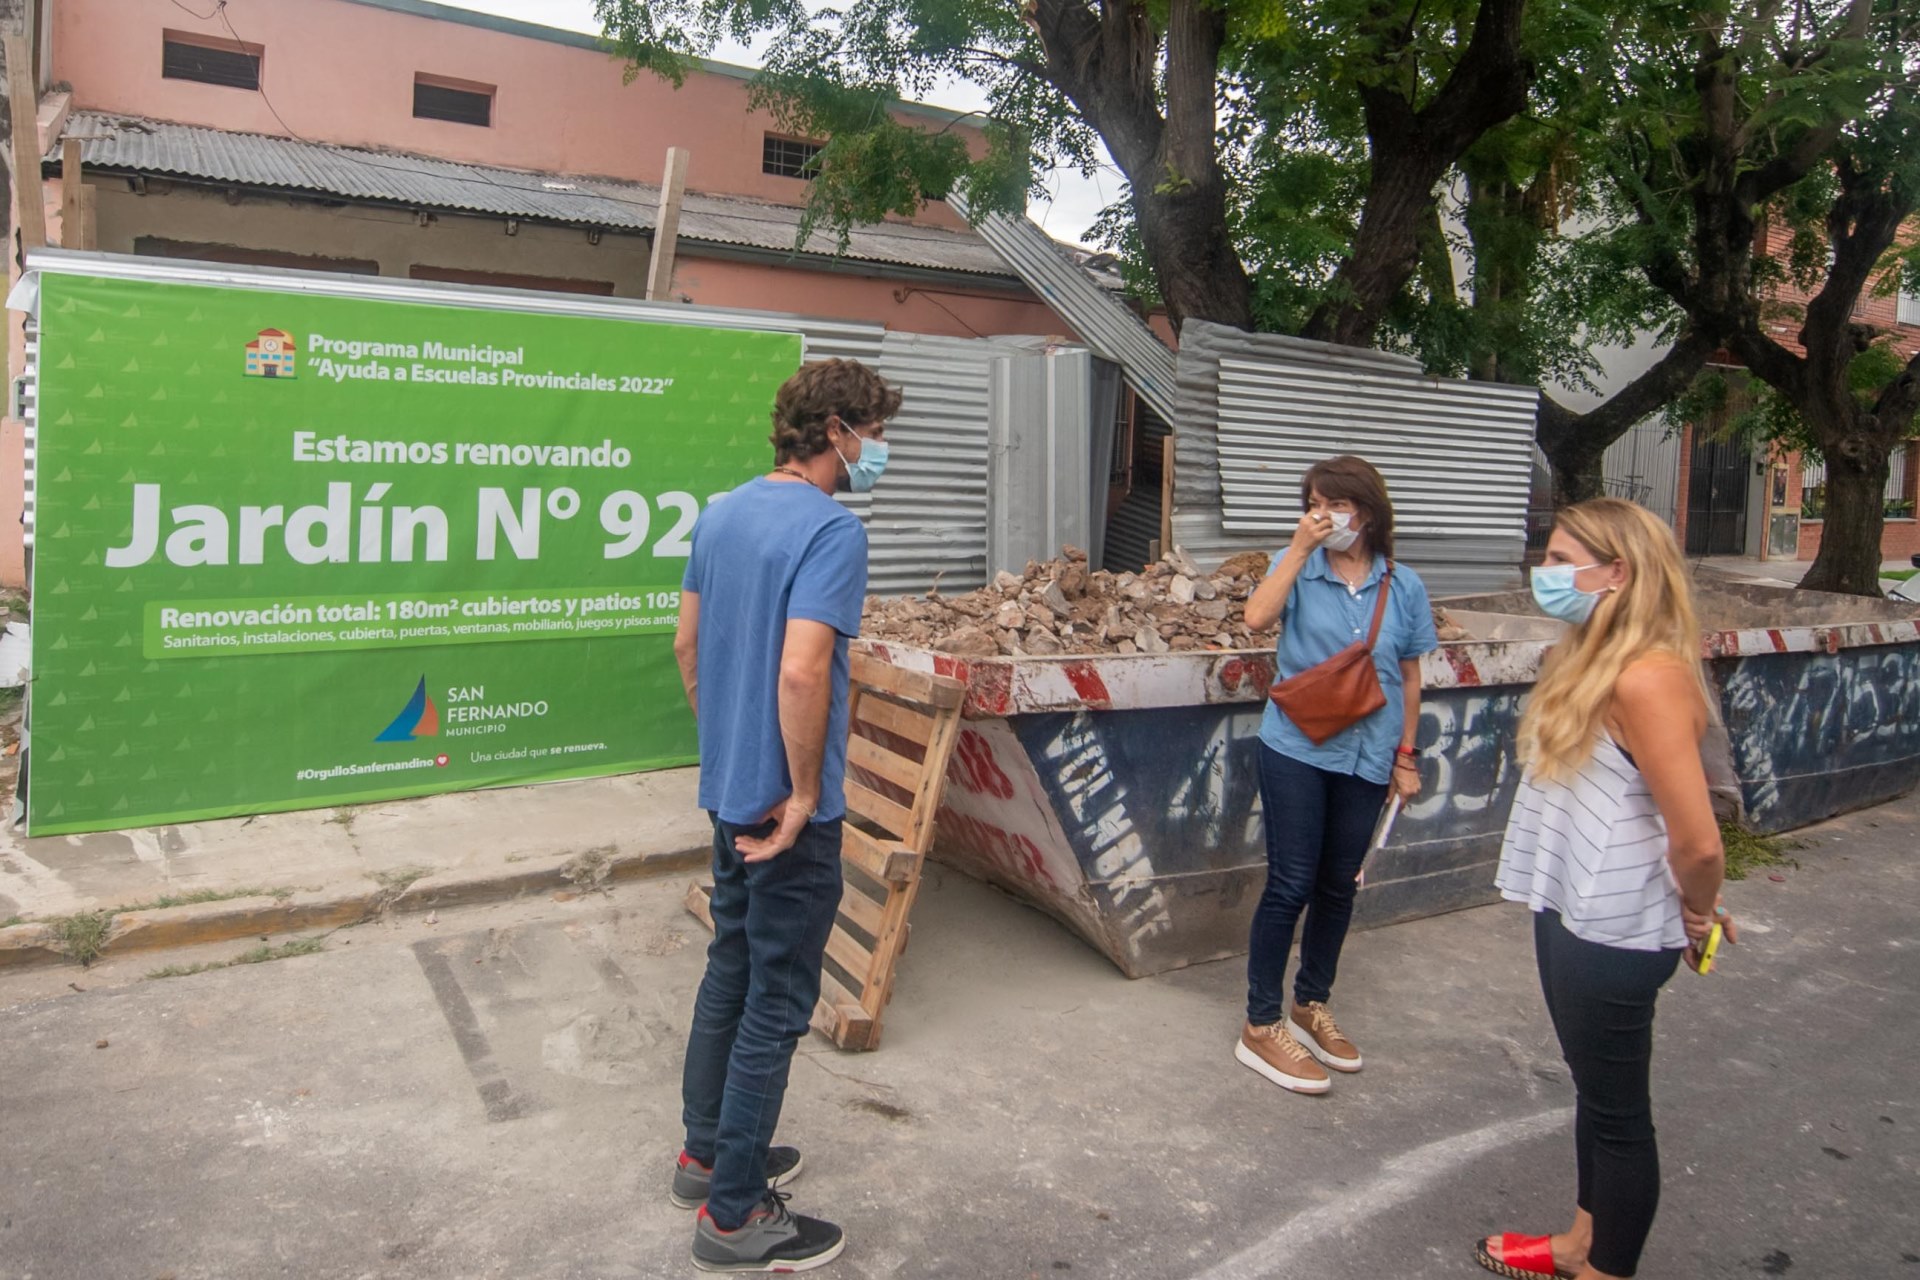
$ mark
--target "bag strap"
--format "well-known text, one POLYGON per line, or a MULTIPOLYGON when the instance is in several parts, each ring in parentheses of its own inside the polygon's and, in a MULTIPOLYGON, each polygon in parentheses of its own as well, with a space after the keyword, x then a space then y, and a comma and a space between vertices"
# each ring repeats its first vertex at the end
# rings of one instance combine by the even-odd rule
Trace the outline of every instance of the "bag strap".
POLYGON ((1369 651, 1373 649, 1380 631, 1390 591, 1394 563, 1388 559, 1381 583, 1379 595, 1376 605, 1366 646, 1369 651))

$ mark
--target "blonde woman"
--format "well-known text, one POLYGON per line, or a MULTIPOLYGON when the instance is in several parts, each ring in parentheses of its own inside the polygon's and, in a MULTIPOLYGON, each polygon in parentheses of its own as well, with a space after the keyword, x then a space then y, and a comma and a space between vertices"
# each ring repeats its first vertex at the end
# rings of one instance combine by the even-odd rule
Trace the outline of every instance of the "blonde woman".
POLYGON ((1577 1209, 1570 1229, 1550 1237, 1507 1234, 1477 1242, 1476 1257, 1485 1268, 1508 1277, 1557 1276, 1596 1280, 1634 1276, 1659 1198, 1659 1165, 1649 1094, 1654 1001, 1685 953, 1691 961, 1717 921, 1733 942, 1733 921, 1719 901, 1724 856, 1699 751, 1710 716, 1690 587, 1673 533, 1646 510, 1621 499, 1598 499, 1560 512, 1541 567, 1533 571, 1533 595, 1543 611, 1573 626, 1548 657, 1520 724, 1519 753, 1525 772, 1507 829, 1497 880, 1502 896, 1531 905, 1540 984, 1576 1090, 1577 1209))

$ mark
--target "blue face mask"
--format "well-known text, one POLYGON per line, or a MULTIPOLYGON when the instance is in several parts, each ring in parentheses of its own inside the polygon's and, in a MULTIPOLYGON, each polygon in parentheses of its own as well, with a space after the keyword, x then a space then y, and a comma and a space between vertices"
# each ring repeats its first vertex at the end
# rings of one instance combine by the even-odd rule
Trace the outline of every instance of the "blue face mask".
POLYGON ((1598 563, 1584 566, 1560 565, 1534 567, 1530 574, 1532 593, 1535 601, 1545 615, 1576 625, 1584 623, 1591 615, 1605 591, 1584 592, 1575 586, 1575 575, 1582 570, 1598 567, 1598 563))
POLYGON ((863 438, 860 454, 850 462, 836 449, 847 469, 847 482, 849 490, 855 493, 866 493, 871 491, 885 470, 888 459, 889 447, 885 441, 863 438))

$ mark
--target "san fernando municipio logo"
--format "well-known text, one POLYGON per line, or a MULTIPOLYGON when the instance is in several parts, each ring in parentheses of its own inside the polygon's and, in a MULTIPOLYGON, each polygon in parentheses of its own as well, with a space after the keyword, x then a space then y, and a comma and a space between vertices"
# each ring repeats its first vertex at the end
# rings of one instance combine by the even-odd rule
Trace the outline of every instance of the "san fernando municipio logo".
POLYGON ((280 329, 268 328, 260 331, 245 347, 245 372, 247 376, 283 379, 290 379, 296 376, 297 345, 292 335, 280 329))
POLYGON ((398 716, 375 738, 375 742, 410 742, 439 735, 440 723, 438 710, 428 693, 424 675, 420 679, 412 695, 398 716))

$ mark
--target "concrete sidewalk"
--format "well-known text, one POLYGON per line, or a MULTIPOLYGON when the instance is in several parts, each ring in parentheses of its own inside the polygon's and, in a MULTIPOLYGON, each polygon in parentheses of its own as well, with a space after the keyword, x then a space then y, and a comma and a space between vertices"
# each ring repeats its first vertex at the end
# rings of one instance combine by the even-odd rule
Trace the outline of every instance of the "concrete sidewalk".
POLYGON ((15 827, 0 834, 0 921, 24 921, 0 929, 0 969, 68 959, 56 928, 43 923, 82 913, 115 913, 105 950, 130 950, 338 925, 389 910, 423 910, 679 870, 706 862, 712 829, 697 803, 697 769, 681 769, 600 779, 461 793, 370 805, 78 835, 26 839, 15 827))
MULTIPOLYGON (((664 1195, 679 1128, 680 1059, 703 949, 674 881, 641 881, 601 893, 400 916, 331 934, 318 955, 150 980, 158 954, 0 975, 0 1110, 10 1174, 0 1181, 0 1277, 208 1280, 668 1280, 689 1275, 690 1218, 664 1195)), ((1320 1099, 1285 1094, 1232 1060, 1245 992, 1237 959, 1132 982, 1052 921, 937 865, 928 872, 880 1050, 846 1055, 810 1036, 796 1061, 780 1134, 807 1152, 794 1207, 841 1221, 851 1240, 832 1280, 1471 1280, 1471 1240, 1489 1230, 1545 1231, 1567 1221, 1572 1193, 1571 1092, 1537 988, 1524 910, 1488 907, 1355 935, 1342 964, 1335 1009, 1367 1052, 1367 1068, 1320 1099)), ((1641 1274, 1651 1280, 1920 1277, 1919 945, 1920 799, 1912 797, 1807 831, 1799 863, 1728 887, 1747 934, 1709 979, 1678 973, 1659 1002, 1654 1083, 1665 1195, 1641 1274)))
MULTIPOLYGON (((1737 580, 1786 587, 1795 587, 1813 565, 1811 560, 1768 559, 1764 561, 1745 557, 1715 556, 1711 557, 1688 557, 1688 563, 1698 570, 1737 580)), ((1914 567, 1905 560, 1882 561, 1879 585, 1883 594, 1897 585, 1901 579, 1887 575, 1905 573, 1914 567)))

